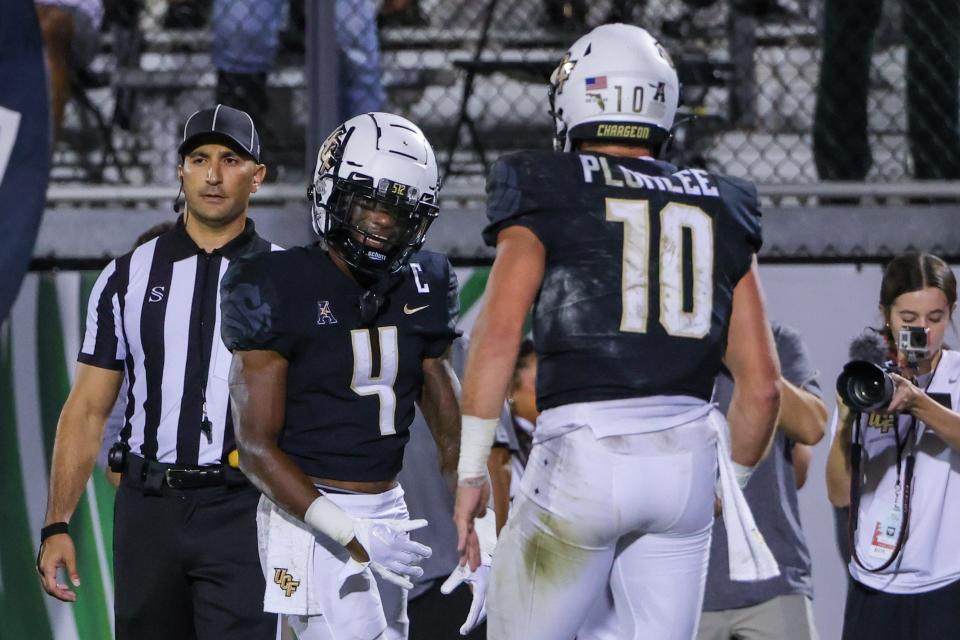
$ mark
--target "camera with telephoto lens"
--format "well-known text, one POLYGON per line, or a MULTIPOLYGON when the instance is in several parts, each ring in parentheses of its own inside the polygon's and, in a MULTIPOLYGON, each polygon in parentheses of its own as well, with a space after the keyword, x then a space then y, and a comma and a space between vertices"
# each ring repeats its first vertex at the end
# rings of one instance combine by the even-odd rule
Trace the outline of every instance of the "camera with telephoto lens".
MULTIPOLYGON (((863 412, 870 412, 886 407, 892 400, 895 384, 889 373, 901 373, 896 365, 880 365, 864 360, 853 360, 845 365, 843 370, 837 380, 837 391, 845 405, 856 411, 863 412)), ((904 327, 897 334, 897 350, 906 355, 911 367, 915 368, 917 360, 926 354, 928 341, 928 329, 920 327, 904 327)))

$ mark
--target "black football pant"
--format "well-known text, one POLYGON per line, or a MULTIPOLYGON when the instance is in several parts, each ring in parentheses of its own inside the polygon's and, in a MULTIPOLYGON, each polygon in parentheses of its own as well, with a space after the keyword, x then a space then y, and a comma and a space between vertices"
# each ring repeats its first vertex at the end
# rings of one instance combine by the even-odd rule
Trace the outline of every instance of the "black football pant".
POLYGON ((850 580, 844 617, 843 640, 944 640, 948 638, 960 638, 960 581, 932 591, 913 594, 890 594, 874 590, 854 580, 850 580))
POLYGON ((250 484, 177 490, 163 484, 158 495, 147 495, 130 474, 125 474, 116 496, 114 526, 115 613, 117 640, 274 640, 276 636, 276 615, 263 613, 264 579, 259 562, 255 515, 260 493, 250 484))

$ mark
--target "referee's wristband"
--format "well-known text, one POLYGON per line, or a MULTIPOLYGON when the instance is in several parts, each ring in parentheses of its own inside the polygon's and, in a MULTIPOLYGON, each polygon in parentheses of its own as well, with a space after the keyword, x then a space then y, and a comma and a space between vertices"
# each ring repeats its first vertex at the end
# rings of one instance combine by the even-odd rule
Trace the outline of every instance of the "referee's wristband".
POLYGON ((41 545, 48 538, 54 535, 63 534, 69 534, 68 523, 66 522, 55 522, 43 527, 40 533, 40 539, 41 545))
POLYGON ((485 419, 474 416, 463 415, 461 425, 461 438, 460 453, 458 465, 458 483, 466 485, 475 485, 483 482, 487 474, 487 462, 495 438, 495 434, 498 418, 485 419))

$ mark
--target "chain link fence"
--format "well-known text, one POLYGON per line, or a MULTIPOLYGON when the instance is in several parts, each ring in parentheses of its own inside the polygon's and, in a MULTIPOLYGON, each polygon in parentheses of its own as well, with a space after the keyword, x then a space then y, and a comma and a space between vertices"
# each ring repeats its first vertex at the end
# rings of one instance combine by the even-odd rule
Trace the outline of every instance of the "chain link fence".
MULTIPOLYGON (((684 88, 681 121, 670 153, 674 159, 772 184, 809 184, 822 179, 894 182, 917 178, 960 179, 957 90, 960 53, 960 3, 953 0, 457 0, 333 0, 339 57, 338 114, 341 118, 371 109, 393 110, 421 125, 434 145, 446 176, 481 182, 485 166, 501 152, 527 147, 550 147, 553 129, 547 111, 546 79, 567 46, 588 29, 606 21, 620 20, 642 25, 659 37, 677 62, 684 88)), ((176 173, 175 150, 186 115, 217 100, 250 111, 257 120, 272 181, 303 184, 307 114, 304 64, 305 0, 116 0, 107 3, 99 51, 89 66, 74 76, 75 99, 69 104, 54 158, 54 181, 145 185, 173 183, 176 173)))

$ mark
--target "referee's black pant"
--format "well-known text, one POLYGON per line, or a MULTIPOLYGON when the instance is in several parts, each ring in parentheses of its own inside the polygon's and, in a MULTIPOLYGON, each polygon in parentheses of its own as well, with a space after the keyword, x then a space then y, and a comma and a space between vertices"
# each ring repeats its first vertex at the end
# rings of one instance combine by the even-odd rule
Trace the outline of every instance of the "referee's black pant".
POLYGON ((114 526, 115 611, 117 640, 275 640, 277 624, 275 614, 263 613, 264 579, 259 562, 256 526, 256 509, 260 493, 246 481, 212 487, 178 490, 164 484, 157 495, 146 495, 137 474, 125 474, 116 496, 114 526))

